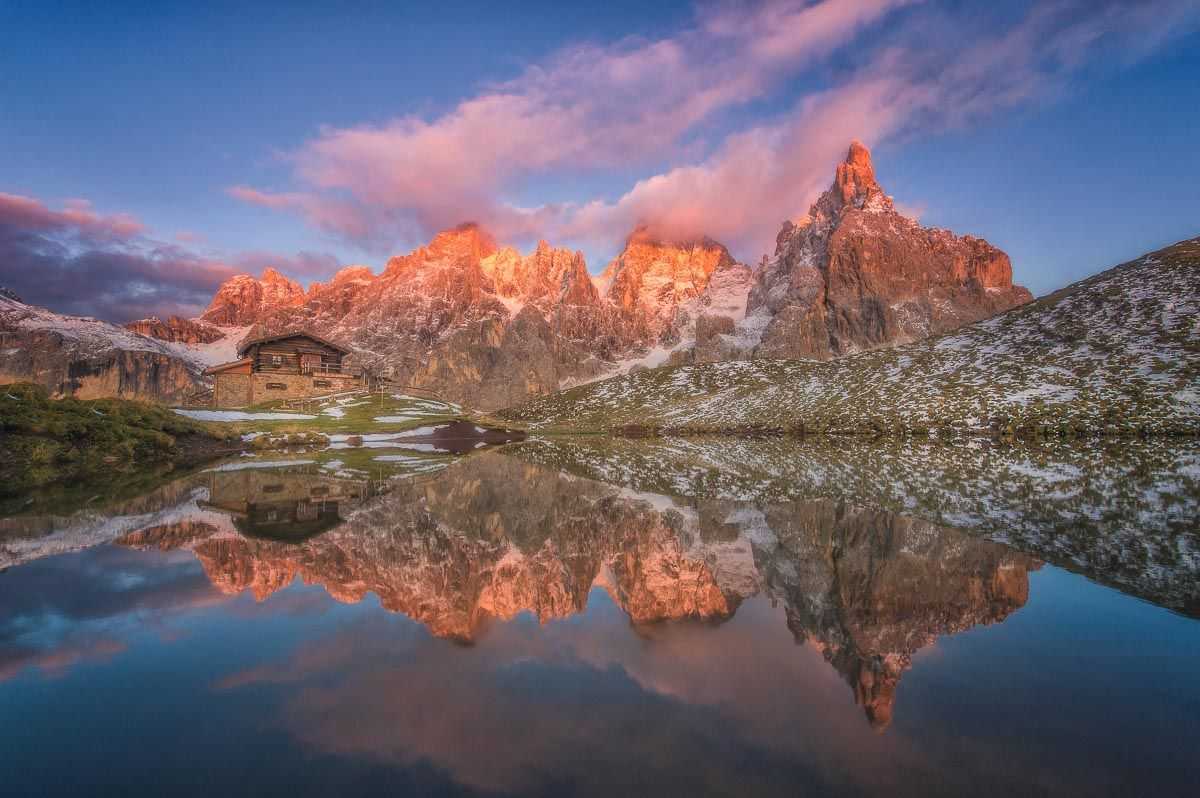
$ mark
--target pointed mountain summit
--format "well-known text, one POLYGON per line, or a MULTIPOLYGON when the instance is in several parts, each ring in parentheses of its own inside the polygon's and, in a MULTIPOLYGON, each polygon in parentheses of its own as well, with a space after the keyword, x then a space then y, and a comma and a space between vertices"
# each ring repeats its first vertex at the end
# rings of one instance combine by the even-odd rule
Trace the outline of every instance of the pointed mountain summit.
POLYGON ((651 345, 676 343, 680 338, 680 312, 685 304, 693 302, 703 295, 717 270, 733 267, 736 262, 724 245, 704 236, 680 241, 668 241, 655 236, 647 226, 639 225, 628 237, 623 251, 607 266, 600 279, 601 284, 606 286, 606 296, 629 321, 635 337, 651 345))
POLYGON ((434 260, 442 258, 460 258, 478 260, 489 256, 498 250, 495 239, 475 222, 466 222, 455 227, 438 233, 427 247, 429 259, 434 260))
POLYGON ((257 279, 250 275, 238 275, 224 282, 219 288, 209 306, 200 317, 202 321, 221 326, 246 326, 255 324, 262 315, 280 307, 292 307, 304 302, 305 292, 302 287, 273 268, 267 267, 257 279))
POLYGON ((591 279, 582 253, 564 248, 554 248, 546 240, 540 240, 531 256, 523 256, 512 247, 505 247, 483 260, 482 264, 486 274, 492 279, 495 293, 514 311, 529 303, 541 304, 562 301, 570 305, 593 305, 599 303, 599 296, 591 279))
POLYGON ((891 202, 876 181, 871 155, 867 147, 857 140, 853 140, 850 146, 845 160, 837 166, 834 185, 839 193, 842 206, 852 206, 860 209, 873 200, 882 201, 890 210, 891 202))
POLYGON ((747 305, 747 325, 763 331, 753 356, 762 357, 825 359, 909 341, 948 331, 1031 300, 1032 296, 1025 288, 1013 285, 1011 264, 1007 254, 981 239, 923 226, 897 212, 892 201, 877 182, 869 150, 855 140, 837 168, 833 184, 797 223, 785 222, 777 238, 776 255, 759 271, 747 305))

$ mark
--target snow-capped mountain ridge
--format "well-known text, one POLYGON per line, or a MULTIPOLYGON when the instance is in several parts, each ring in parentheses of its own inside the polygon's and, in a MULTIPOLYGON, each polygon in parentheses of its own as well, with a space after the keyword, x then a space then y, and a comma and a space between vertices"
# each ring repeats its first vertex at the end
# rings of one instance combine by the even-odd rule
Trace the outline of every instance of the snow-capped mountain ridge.
POLYGON ((779 357, 823 359, 914 340, 974 321, 1029 299, 1028 291, 1012 285, 1008 256, 980 240, 927 229, 900 215, 875 179, 869 151, 856 141, 837 170, 832 186, 798 224, 786 223, 778 238, 775 257, 756 270, 736 261, 722 244, 706 237, 664 242, 640 225, 599 276, 591 276, 582 253, 540 242, 530 254, 500 244, 478 224, 466 223, 439 233, 426 245, 390 259, 378 274, 363 266, 346 267, 326 282, 314 282, 306 289, 274 269, 227 279, 198 319, 141 320, 130 324, 133 331, 171 343, 171 353, 193 366, 211 366, 216 352, 232 360, 237 343, 246 335, 307 330, 349 347, 355 362, 391 376, 398 383, 432 390, 450 400, 487 410, 516 405, 536 395, 646 367, 779 357))
POLYGON ((1007 256, 979 240, 928 230, 900 215, 875 179, 869 151, 856 141, 836 171, 834 183, 799 225, 787 223, 780 235, 775 258, 758 271, 736 261, 722 244, 704 236, 682 241, 662 241, 641 225, 630 234, 621 253, 593 278, 582 254, 541 241, 529 255, 499 243, 476 223, 466 223, 439 233, 424 247, 390 259, 380 274, 359 266, 344 270, 327 283, 313 283, 307 291, 274 271, 235 277, 220 288, 201 320, 273 332, 305 328, 351 347, 356 358, 406 384, 424 387, 485 410, 511 405, 532 396, 644 367, 767 357, 829 357, 914 339, 973 321, 1029 299, 1028 292, 1012 286, 1007 256))
POLYGON ((1200 392, 1197 388, 1195 344, 1200 334, 1200 240, 1194 238, 1111 269, 1027 305, 924 341, 824 362, 797 360, 697 365, 618 378, 535 401, 504 414, 537 428, 596 430, 633 426, 686 431, 772 428, 835 432, 933 430, 998 433, 1020 427, 1066 429, 1076 432, 1196 433, 1200 428, 1200 392))
POLYGON ((200 384, 204 364, 193 350, 185 346, 161 341, 91 317, 59 314, 0 295, 0 383, 28 381, 43 385, 54 395, 71 395, 87 398, 114 396, 125 398, 150 398, 176 402, 196 391, 200 384))

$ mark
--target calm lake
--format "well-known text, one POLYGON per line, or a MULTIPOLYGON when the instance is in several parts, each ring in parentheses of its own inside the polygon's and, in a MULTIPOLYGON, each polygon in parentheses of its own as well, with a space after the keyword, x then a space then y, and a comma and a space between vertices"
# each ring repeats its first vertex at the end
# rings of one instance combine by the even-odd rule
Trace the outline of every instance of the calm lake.
POLYGON ((85 487, 5 500, 0 545, 0 791, 6 794, 340 795, 370 791, 438 795, 1184 795, 1200 780, 1200 449, 1190 442, 1002 444, 769 439, 643 441, 579 438, 482 447, 469 453, 364 449, 269 463, 247 457, 198 472, 89 491, 85 487))

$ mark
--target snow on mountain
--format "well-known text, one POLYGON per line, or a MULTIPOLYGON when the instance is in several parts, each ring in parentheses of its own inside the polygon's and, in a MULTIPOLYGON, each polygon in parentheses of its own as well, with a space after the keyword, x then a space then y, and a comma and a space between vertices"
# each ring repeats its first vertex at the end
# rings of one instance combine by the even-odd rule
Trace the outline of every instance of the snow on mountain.
POLYGON ((157 340, 90 317, 63 315, 0 295, 0 383, 27 381, 45 386, 53 395, 92 398, 111 396, 177 401, 193 393, 198 387, 203 366, 194 355, 177 345, 157 340))
POLYGON ((686 366, 620 377, 539 399, 501 415, 537 429, 597 430, 636 426, 682 431, 763 428, 837 432, 919 430, 1002 431, 1010 428, 1047 426, 1085 431, 1196 432, 1200 427, 1200 383, 1195 348, 1200 336, 1200 239, 1192 239, 1142 257, 1003 314, 924 341, 823 362, 799 360, 762 360, 686 366))
POLYGON ((167 346, 181 358, 193 363, 200 369, 237 360, 237 349, 240 343, 248 337, 253 326, 213 326, 214 329, 221 333, 221 337, 211 342, 196 344, 176 342, 167 342, 167 346))
POLYGON ((426 388, 485 410, 514 404, 528 397, 644 367, 785 356, 822 359, 913 340, 988 316, 1029 299, 1028 291, 1012 286, 1007 256, 982 241, 926 229, 899 214, 875 180, 869 152, 856 142, 837 171, 835 182, 800 225, 784 224, 774 258, 757 271, 737 262, 722 244, 703 237, 682 241, 662 241, 643 225, 631 232, 621 253, 596 278, 589 274, 582 255, 541 241, 529 256, 499 244, 475 223, 440 232, 428 245, 390 260, 380 275, 356 266, 306 290, 271 269, 258 278, 243 274, 223 284, 199 321, 266 332, 305 328, 352 348, 355 360, 392 375, 400 383, 426 388))
POLYGON ((70 342, 76 352, 82 356, 89 356, 115 349, 172 354, 171 349, 158 340, 134 333, 123 328, 91 317, 58 314, 45 308, 24 304, 0 295, 0 316, 5 330, 11 333, 18 331, 53 333, 70 342))

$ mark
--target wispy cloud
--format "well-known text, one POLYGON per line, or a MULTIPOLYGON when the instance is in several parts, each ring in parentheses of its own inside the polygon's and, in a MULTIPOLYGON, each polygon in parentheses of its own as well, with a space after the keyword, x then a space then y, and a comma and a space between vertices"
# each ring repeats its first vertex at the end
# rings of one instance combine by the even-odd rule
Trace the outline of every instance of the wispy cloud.
POLYGON ((1197 7, 1187 0, 1064 0, 1036 3, 1017 16, 1008 7, 983 16, 946 4, 891 0, 777 0, 753 5, 729 4, 701 7, 691 28, 660 39, 572 46, 530 66, 514 80, 485 87, 439 117, 400 116, 384 124, 325 129, 290 156, 295 186, 277 193, 241 185, 230 190, 235 197, 274 209, 301 213, 315 226, 378 249, 416 240, 469 217, 490 224, 501 237, 547 236, 612 242, 639 220, 679 235, 707 233, 754 252, 767 248, 781 219, 803 213, 852 136, 872 143, 962 125, 1013 107, 1054 96, 1075 72, 1096 62, 1129 63, 1196 23, 1197 7), (505 201, 520 184, 538 176, 594 172, 615 166, 647 168, 647 174, 614 202, 585 197, 563 204, 520 209, 505 201), (749 112, 752 104, 791 96, 791 107, 768 118, 749 112), (703 152, 690 162, 677 162, 677 153, 694 151, 698 140, 703 152), (800 79, 817 87, 795 98, 800 79), (675 165, 656 173, 651 165, 665 161, 675 165))

